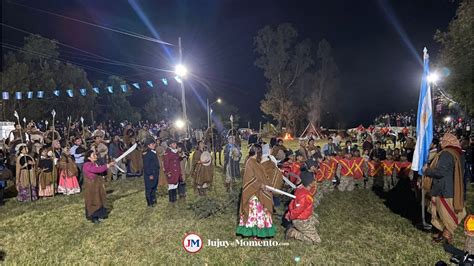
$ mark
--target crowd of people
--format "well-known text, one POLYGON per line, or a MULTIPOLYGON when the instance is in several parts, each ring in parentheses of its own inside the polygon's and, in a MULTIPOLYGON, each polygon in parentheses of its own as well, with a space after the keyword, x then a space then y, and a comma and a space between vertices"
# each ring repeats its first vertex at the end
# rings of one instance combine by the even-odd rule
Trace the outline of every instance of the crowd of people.
MULTIPOLYGON (((58 194, 71 195, 83 192, 87 218, 97 224, 107 217, 106 198, 104 183, 122 178, 144 177, 145 202, 152 209, 157 203, 156 192, 159 185, 167 187, 169 205, 174 206, 178 198, 186 198, 187 190, 186 185, 191 185, 197 196, 205 197, 214 184, 215 167, 218 161, 222 166, 226 191, 241 190, 241 196, 236 234, 246 237, 264 238, 273 237, 276 233, 275 219, 282 219, 287 239, 295 239, 316 244, 321 242, 318 232, 319 219, 314 210, 320 205, 325 195, 336 190, 346 193, 359 189, 389 192, 401 182, 416 192, 422 185, 421 179, 411 168, 415 144, 414 139, 385 146, 370 129, 361 139, 344 139, 339 135, 331 135, 323 145, 317 145, 314 138, 299 139, 299 149, 292 151, 286 147, 283 139, 273 138, 267 144, 260 138, 249 146, 248 156, 242 160, 241 142, 238 130, 229 130, 224 140, 216 129, 212 127, 205 130, 193 130, 189 139, 168 123, 149 123, 145 122, 134 125, 128 122, 99 124, 92 130, 80 122, 61 124, 58 132, 53 124, 45 131, 47 124, 30 122, 24 130, 19 123, 5 141, 1 150, 0 205, 3 201, 3 191, 8 182, 14 182, 17 193, 16 200, 23 202, 52 197, 58 194), (237 181, 242 177, 242 187, 236 187, 237 181), (220 159, 222 152, 224 156, 223 165, 220 159), (245 166, 241 172, 240 163, 245 166)), ((430 167, 425 170, 434 179, 427 189, 431 191, 432 201, 429 209, 432 213, 433 223, 440 231, 433 239, 452 241, 452 233, 463 217, 465 191, 472 166, 473 138, 446 134, 433 142, 430 167), (451 172, 446 172, 446 164, 457 165, 451 172), (454 220, 448 215, 451 210, 460 215, 454 220)))
POLYGON ((36 123, 32 121, 24 128, 18 123, 0 145, 0 206, 4 201, 4 192, 10 182, 14 184, 17 201, 24 202, 45 199, 61 194, 66 196, 84 192, 87 219, 97 223, 106 217, 104 182, 127 178, 143 177, 145 185, 145 198, 148 206, 154 207, 156 203, 156 192, 158 185, 167 186, 170 204, 176 203, 177 199, 186 197, 186 179, 200 195, 204 196, 213 183, 214 166, 211 162, 220 162, 221 150, 224 156, 225 184, 229 191, 234 186, 236 177, 240 176, 240 140, 236 141, 236 131, 230 132, 226 143, 222 144, 221 135, 214 127, 207 130, 194 129, 188 139, 183 131, 165 122, 152 124, 145 121, 134 125, 127 122, 117 123, 111 122, 98 124, 92 129, 79 122, 59 123, 50 126, 43 122, 36 123), (213 160, 211 156, 211 147, 223 145, 219 149, 219 160, 213 160))
POLYGON ((416 126, 416 114, 413 112, 406 112, 404 113, 389 113, 383 114, 378 116, 374 119, 375 125, 382 127, 409 127, 416 126))
MULTIPOLYGON (((411 168, 415 147, 415 142, 407 142, 402 145, 383 148, 380 141, 373 142, 371 137, 367 136, 360 147, 349 140, 342 142, 332 135, 323 146, 315 145, 315 139, 299 139, 299 148, 294 152, 286 147, 282 139, 272 138, 269 144, 262 142, 250 146, 249 157, 245 162, 239 221, 236 231, 238 235, 258 238, 275 236, 277 227, 272 217, 282 214, 286 239, 296 239, 315 244, 322 242, 316 229, 319 224, 318 216, 314 211, 322 202, 323 196, 336 190, 347 193, 357 189, 363 189, 391 193, 400 182, 420 197, 420 189, 424 183, 418 173, 411 168), (293 194, 294 198, 287 204, 280 204, 281 197, 274 189, 293 194)), ((432 224, 439 230, 433 237, 434 241, 445 240, 452 244, 454 231, 465 215, 466 189, 469 183, 474 181, 472 174, 472 155, 474 147, 474 140, 461 136, 460 140, 453 134, 447 133, 433 143, 430 155, 431 166, 425 168, 426 174, 434 180, 425 189, 431 196, 428 208, 432 216, 432 224), (450 210, 457 215, 455 219, 448 215, 450 210), (448 168, 455 163, 457 168, 448 168), (439 203, 440 199, 444 204, 439 203)))

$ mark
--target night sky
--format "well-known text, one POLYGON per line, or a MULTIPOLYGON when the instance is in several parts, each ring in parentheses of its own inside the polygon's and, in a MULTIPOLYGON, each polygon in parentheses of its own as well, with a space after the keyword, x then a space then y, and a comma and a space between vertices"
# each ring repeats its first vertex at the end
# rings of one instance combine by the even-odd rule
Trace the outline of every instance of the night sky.
MULTIPOLYGON (((184 61, 195 75, 209 83, 209 89, 194 82, 194 92, 188 87, 187 94, 192 115, 205 117, 205 111, 197 99, 198 94, 204 102, 207 96, 212 101, 220 97, 238 107, 242 118, 241 126, 250 120, 254 128, 263 118, 258 106, 267 85, 262 71, 254 66, 256 55, 253 51, 253 39, 259 29, 267 25, 273 26, 286 22, 292 23, 298 30, 301 38, 310 38, 316 44, 324 37, 332 44, 335 60, 341 72, 342 89, 336 101, 341 121, 350 127, 363 123, 367 125, 378 114, 386 112, 401 112, 416 108, 422 69, 420 61, 423 47, 427 46, 433 62, 436 58, 439 47, 432 39, 436 29, 445 30, 455 13, 457 2, 445 0, 367 1, 268 1, 224 0, 112 1, 84 0, 74 1, 44 1, 24 0, 14 2, 82 20, 128 30, 176 44, 179 36, 183 39, 184 61)), ((115 60, 171 70, 178 59, 176 47, 166 46, 96 28, 2 1, 2 22, 82 49, 115 60)), ((167 74, 109 65, 69 58, 74 61, 124 76, 130 82, 157 79, 167 74)), ((2 27, 2 42, 20 46, 25 34, 2 27)), ((104 73, 86 70, 91 82, 97 79, 104 79, 104 73)), ((65 55, 81 57, 67 49, 65 55)), ((166 90, 177 91, 178 86, 169 86, 166 90)))

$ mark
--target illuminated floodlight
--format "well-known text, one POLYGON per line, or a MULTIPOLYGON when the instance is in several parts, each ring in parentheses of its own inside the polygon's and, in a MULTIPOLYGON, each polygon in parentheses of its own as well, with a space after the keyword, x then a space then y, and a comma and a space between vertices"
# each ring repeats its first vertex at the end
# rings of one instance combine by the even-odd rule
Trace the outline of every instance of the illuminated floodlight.
POLYGON ((185 77, 187 73, 188 72, 186 67, 184 65, 180 64, 176 66, 175 70, 175 74, 179 76, 180 77, 185 77))
POLYGON ((183 120, 179 119, 175 121, 175 126, 179 129, 180 129, 184 128, 185 124, 185 122, 183 120))
POLYGON ((427 80, 430 83, 436 83, 439 79, 439 75, 436 73, 432 73, 428 75, 427 80))

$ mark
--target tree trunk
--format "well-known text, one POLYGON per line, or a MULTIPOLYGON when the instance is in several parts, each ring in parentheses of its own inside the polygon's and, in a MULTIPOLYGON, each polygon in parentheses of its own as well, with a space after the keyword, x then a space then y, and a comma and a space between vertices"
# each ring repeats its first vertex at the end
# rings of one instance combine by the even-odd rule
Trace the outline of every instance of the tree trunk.
POLYGON ((281 131, 282 126, 282 122, 281 119, 276 120, 278 121, 277 128, 277 129, 281 131))

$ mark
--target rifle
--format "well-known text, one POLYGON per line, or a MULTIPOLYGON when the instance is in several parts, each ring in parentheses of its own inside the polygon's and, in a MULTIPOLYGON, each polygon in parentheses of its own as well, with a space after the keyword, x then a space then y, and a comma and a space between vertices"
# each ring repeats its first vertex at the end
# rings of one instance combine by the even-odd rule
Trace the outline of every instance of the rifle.
POLYGON ((450 244, 444 242, 443 246, 444 250, 449 253, 453 255, 450 259, 450 263, 454 263, 457 265, 463 265, 470 266, 474 265, 474 254, 469 254, 469 253, 459 249, 450 244))

